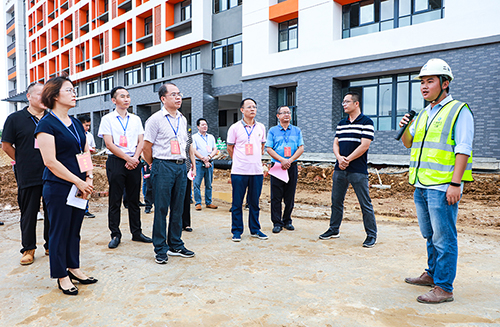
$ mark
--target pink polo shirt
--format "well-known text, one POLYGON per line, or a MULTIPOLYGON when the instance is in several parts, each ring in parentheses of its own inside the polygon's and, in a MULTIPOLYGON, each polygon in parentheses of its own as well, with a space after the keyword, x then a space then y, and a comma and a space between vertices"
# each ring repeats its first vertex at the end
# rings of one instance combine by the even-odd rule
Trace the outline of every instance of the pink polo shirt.
POLYGON ((227 136, 227 145, 234 145, 231 174, 246 175, 263 175, 261 156, 262 156, 262 144, 266 142, 266 135, 265 126, 261 123, 255 122, 255 125, 248 125, 242 120, 235 123, 229 128, 227 136), (253 148, 253 155, 246 155, 245 146, 248 143, 252 144, 253 148))

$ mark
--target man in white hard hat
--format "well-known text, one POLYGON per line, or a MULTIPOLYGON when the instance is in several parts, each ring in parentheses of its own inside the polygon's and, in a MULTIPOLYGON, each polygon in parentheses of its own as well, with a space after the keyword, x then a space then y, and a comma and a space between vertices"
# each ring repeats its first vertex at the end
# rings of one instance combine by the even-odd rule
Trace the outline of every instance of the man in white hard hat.
MULTIPOLYGON (((446 62, 440 59, 431 59, 422 68, 417 78, 421 81, 421 93, 429 105, 424 108, 406 130, 402 138, 403 144, 411 150, 409 181, 415 188, 414 197, 420 229, 423 237, 427 240, 428 267, 419 278, 406 278, 405 282, 416 285, 434 287, 428 292, 418 297, 417 301, 424 303, 439 303, 453 301, 453 282, 456 275, 458 255, 457 232, 456 225, 458 210, 458 203, 461 197, 464 182, 472 180, 472 145, 474 133, 474 125, 472 112, 466 103, 453 100, 449 92, 449 86, 453 78, 452 71, 446 62)), ((400 128, 409 123, 408 114, 399 122, 400 128)))

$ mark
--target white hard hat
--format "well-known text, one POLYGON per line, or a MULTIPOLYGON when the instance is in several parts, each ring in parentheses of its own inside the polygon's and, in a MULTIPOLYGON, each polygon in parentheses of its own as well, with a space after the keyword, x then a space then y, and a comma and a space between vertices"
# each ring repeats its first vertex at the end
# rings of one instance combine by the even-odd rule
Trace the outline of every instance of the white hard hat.
POLYGON ((414 79, 421 79, 421 77, 426 76, 431 76, 435 75, 438 76, 442 75, 447 76, 449 81, 453 81, 453 75, 451 69, 447 63, 443 60, 442 59, 434 58, 435 59, 430 59, 421 69, 419 75, 414 79))

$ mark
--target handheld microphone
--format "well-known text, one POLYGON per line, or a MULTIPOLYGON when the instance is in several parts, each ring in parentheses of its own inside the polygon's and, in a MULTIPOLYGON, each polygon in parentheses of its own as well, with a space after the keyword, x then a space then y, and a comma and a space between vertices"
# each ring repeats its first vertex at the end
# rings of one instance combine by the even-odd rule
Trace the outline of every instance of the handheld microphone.
POLYGON ((409 113, 409 123, 402 127, 401 128, 395 138, 395 139, 399 141, 400 140, 402 136, 409 124, 412 120, 416 114, 417 113, 413 110, 412 109, 409 113))

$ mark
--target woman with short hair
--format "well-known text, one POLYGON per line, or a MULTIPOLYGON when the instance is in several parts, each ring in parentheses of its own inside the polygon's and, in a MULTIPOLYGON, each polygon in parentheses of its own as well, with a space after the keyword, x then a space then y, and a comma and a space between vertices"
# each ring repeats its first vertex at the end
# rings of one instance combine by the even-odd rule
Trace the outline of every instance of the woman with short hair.
POLYGON ((92 179, 92 164, 84 130, 82 124, 76 119, 68 115, 68 111, 76 105, 76 92, 70 79, 66 77, 56 77, 49 80, 44 86, 42 93, 42 103, 52 111, 40 121, 35 131, 35 136, 46 167, 43 174, 43 198, 45 199, 50 223, 49 238, 50 238, 49 249, 50 274, 52 278, 57 278, 58 287, 65 295, 78 295, 78 289, 71 281, 75 280, 82 284, 92 284, 97 282, 96 278, 86 276, 80 269, 79 257, 80 251, 80 232, 85 210, 68 204, 68 196, 73 185, 78 188, 81 198, 88 199, 93 190, 92 179))

